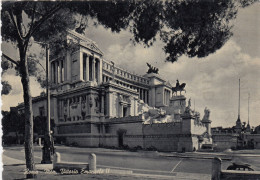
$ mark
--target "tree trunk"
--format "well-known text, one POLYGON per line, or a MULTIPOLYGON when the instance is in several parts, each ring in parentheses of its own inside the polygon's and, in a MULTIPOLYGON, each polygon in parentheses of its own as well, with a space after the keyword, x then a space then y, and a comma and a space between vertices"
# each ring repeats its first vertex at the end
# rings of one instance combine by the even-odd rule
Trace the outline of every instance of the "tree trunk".
POLYGON ((28 170, 33 171, 35 167, 34 162, 34 156, 33 137, 33 118, 32 103, 32 99, 30 89, 30 83, 26 55, 26 50, 23 50, 28 48, 24 47, 19 47, 20 55, 20 72, 21 80, 23 88, 24 108, 25 112, 25 140, 24 138, 25 144, 25 151, 26 167, 28 170))

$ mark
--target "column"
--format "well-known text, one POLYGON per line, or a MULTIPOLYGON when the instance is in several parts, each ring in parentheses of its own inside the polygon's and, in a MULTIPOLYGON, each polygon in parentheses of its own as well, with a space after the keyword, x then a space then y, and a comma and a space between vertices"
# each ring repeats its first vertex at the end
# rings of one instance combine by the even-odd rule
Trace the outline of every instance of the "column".
POLYGON ((55 65, 55 83, 58 84, 58 65, 57 61, 54 61, 55 65))
POLYGON ((60 65, 59 60, 55 62, 57 62, 57 83, 60 83, 60 65))
POLYGON ((103 70, 103 63, 102 59, 99 59, 99 72, 98 70, 99 75, 99 79, 100 79, 99 83, 102 83, 102 78, 103 72, 102 74, 103 70))
POLYGON ((59 61, 60 71, 60 83, 62 83, 63 82, 62 77, 63 70, 62 69, 62 60, 59 61))
POLYGON ((98 67, 94 70, 96 71, 95 74, 96 72, 96 77, 95 77, 98 84, 100 81, 99 77, 100 79, 99 75, 100 67, 100 63, 99 59, 96 59, 96 63, 95 68, 96 66, 98 67))
POLYGON ((92 81, 95 81, 95 59, 93 55, 92 64, 92 81))
POLYGON ((144 93, 145 98, 143 99, 145 99, 145 103, 149 103, 147 101, 147 90, 145 90, 144 93))
POLYGON ((104 94, 102 92, 101 99, 101 113, 104 113, 104 94))
POLYGON ((89 57, 91 56, 87 55, 86 58, 86 81, 89 81, 89 57))
POLYGON ((79 54, 79 62, 78 66, 79 70, 79 80, 83 81, 83 52, 80 51, 79 54))
POLYGON ((102 75, 103 63, 101 59, 99 59, 99 72, 98 70, 99 74, 99 78, 98 82, 101 83, 102 83, 102 75))
POLYGON ((55 66, 53 62, 51 64, 51 79, 52 83, 55 83, 55 73, 54 75, 55 71, 55 66))
POLYGON ((67 103, 67 118, 70 117, 70 100, 68 99, 66 99, 67 103))
POLYGON ((67 58, 65 57, 64 56, 63 66, 64 70, 63 73, 63 77, 64 79, 62 80, 66 81, 67 79, 67 65, 66 67, 67 62, 67 58))
POLYGON ((71 70, 72 58, 69 52, 67 52, 66 61, 66 66, 65 64, 66 68, 66 80, 70 82, 71 80, 71 70))
POLYGON ((166 90, 164 88, 164 103, 166 106, 166 90))
POLYGON ((149 90, 147 90, 147 95, 146 93, 147 97, 147 103, 149 106, 149 90))
POLYGON ((140 88, 139 92, 140 96, 140 99, 143 100, 143 97, 142 92, 143 92, 141 88, 140 88))

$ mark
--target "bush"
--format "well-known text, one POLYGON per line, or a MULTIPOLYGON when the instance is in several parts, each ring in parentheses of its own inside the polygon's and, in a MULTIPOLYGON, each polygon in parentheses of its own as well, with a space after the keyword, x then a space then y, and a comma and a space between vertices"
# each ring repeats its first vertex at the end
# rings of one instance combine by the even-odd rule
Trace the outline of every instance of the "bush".
POLYGON ((129 150, 130 149, 128 145, 124 145, 123 144, 122 149, 127 150, 129 150))
POLYGON ((76 147, 78 147, 79 146, 77 142, 73 142, 72 141, 71 146, 76 147))
POLYGON ((130 149, 130 151, 135 152, 139 150, 142 150, 142 147, 138 145, 139 146, 136 146, 130 149))
POLYGON ((146 149, 149 151, 157 151, 157 148, 153 146, 151 146, 146 149))

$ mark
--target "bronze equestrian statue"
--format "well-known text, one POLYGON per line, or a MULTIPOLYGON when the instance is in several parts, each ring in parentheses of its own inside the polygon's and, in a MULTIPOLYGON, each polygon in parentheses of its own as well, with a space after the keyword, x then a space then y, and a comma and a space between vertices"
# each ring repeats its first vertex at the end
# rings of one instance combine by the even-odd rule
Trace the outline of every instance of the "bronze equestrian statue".
POLYGON ((184 89, 186 85, 186 83, 184 83, 180 84, 178 79, 176 80, 177 82, 176 83, 176 87, 172 87, 172 93, 176 93, 176 96, 178 91, 180 92, 180 94, 181 96, 181 92, 184 91, 185 91, 186 94, 186 90, 184 89))

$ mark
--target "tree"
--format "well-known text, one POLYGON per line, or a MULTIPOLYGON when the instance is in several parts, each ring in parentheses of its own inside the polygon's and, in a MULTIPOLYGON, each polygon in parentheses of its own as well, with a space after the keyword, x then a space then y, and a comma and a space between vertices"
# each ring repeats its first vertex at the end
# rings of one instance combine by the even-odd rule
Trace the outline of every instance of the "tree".
MULTIPOLYGON (((5 135, 8 135, 8 133, 13 132, 14 132, 16 136, 15 140, 16 141, 12 143, 18 143, 20 142, 20 138, 19 136, 20 134, 24 134, 25 123, 24 122, 24 114, 17 114, 19 113, 15 110, 10 111, 12 112, 2 111, 2 117, 3 135, 3 141, 6 142, 5 135)), ((8 141, 7 143, 9 143, 8 141)))
POLYGON ((128 29, 133 35, 132 41, 135 43, 142 43, 146 46, 150 47, 158 37, 162 39, 165 44, 164 48, 168 61, 175 62, 180 56, 185 55, 192 57, 204 57, 214 52, 223 46, 232 34, 230 21, 235 18, 236 13, 239 6, 246 6, 255 1, 246 2, 245 0, 236 1, 234 0, 209 0, 205 1, 197 0, 186 0, 178 1, 174 0, 162 1, 151 0, 135 1, 131 1, 85 2, 35 2, 31 1, 11 2, 3 2, 1 14, 2 24, 2 37, 4 41, 10 41, 17 46, 19 53, 19 59, 17 61, 7 57, 5 59, 12 63, 18 71, 22 83, 25 112, 25 147, 26 167, 30 170, 34 170, 33 147, 33 122, 32 101, 29 83, 30 68, 31 62, 27 59, 29 46, 32 39, 50 44, 53 56, 63 52, 64 48, 68 48, 68 44, 63 38, 67 29, 76 29, 78 33, 83 33, 87 27, 87 21, 89 17, 96 19, 97 23, 115 32, 119 32, 123 29, 128 29))
POLYGON ((12 89, 12 86, 10 84, 9 85, 7 81, 3 81, 1 82, 2 84, 2 90, 1 94, 5 95, 9 94, 12 89))

